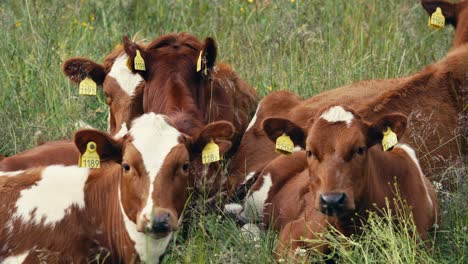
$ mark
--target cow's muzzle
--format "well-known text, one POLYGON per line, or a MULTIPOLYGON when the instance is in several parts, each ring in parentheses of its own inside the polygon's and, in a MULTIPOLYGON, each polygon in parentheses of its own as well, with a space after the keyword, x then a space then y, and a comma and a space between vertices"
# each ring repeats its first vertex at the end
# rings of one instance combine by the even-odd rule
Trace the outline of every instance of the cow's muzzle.
POLYGON ((324 194, 320 194, 319 198, 320 200, 320 206, 321 212, 329 216, 336 216, 342 214, 345 209, 346 204, 346 200, 347 198, 345 193, 328 193, 324 194))

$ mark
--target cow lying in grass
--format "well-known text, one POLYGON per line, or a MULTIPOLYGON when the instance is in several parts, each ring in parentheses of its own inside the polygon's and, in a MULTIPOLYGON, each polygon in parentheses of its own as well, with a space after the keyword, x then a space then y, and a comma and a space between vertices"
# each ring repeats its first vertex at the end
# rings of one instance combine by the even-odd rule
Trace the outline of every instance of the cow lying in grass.
POLYGON ((275 146, 268 138, 261 127, 263 119, 274 116, 287 118, 304 128, 309 117, 314 115, 320 109, 329 104, 341 104, 355 109, 358 114, 368 120, 373 121, 390 112, 401 112, 409 117, 411 125, 408 132, 400 140, 413 146, 421 161, 423 169, 426 175, 438 179, 438 173, 444 170, 446 166, 465 159, 468 150, 466 142, 466 119, 468 113, 465 106, 468 99, 468 43, 449 52, 447 57, 408 77, 392 79, 363 81, 324 92, 305 100, 301 100, 299 96, 290 92, 282 91, 269 94, 260 102, 256 113, 243 137, 238 151, 231 161, 229 181, 232 194, 242 182, 255 177, 268 163, 279 155, 273 151, 275 146))
MULTIPOLYGON (((293 252, 298 247, 317 247, 303 240, 315 237, 319 233, 325 231, 330 224, 339 231, 348 236, 359 231, 361 216, 365 219, 369 211, 381 212, 380 209, 386 208, 387 200, 393 213, 399 205, 399 197, 410 207, 417 230, 423 240, 427 239, 427 231, 439 221, 439 208, 435 190, 422 172, 414 150, 406 144, 398 144, 389 151, 383 151, 381 144, 384 132, 388 127, 401 139, 406 129, 407 118, 401 114, 387 114, 372 122, 365 120, 355 112, 343 106, 334 106, 326 108, 310 120, 305 127, 296 125, 290 120, 282 118, 269 118, 264 120, 263 125, 265 132, 273 142, 284 133, 290 136, 295 145, 303 147, 306 151, 302 151, 275 159, 265 168, 249 193, 242 213, 245 219, 260 216, 263 223, 280 231, 280 240, 277 251, 280 255, 293 252)), ((321 250, 326 252, 326 246, 322 246, 321 250)))
POLYGON ((421 3, 429 15, 433 14, 436 10, 437 7, 440 7, 445 18, 445 22, 455 27, 454 48, 460 46, 468 42, 468 1, 464 0, 457 3, 452 2, 444 0, 421 0, 421 3))
MULTIPOLYGON (((92 130, 80 130, 75 135, 74 142, 80 153, 84 152, 89 141, 95 141, 101 160, 101 169, 90 169, 57 165, 35 168, 24 171, 0 173, 0 201, 3 205, 0 211, 0 240, 2 244, 0 251, 0 261, 61 262, 87 262, 94 261, 115 263, 120 262, 131 263, 138 260, 156 262, 163 253, 171 237, 171 232, 177 228, 173 222, 169 231, 166 215, 157 210, 161 197, 165 197, 165 192, 161 192, 155 187, 160 181, 160 173, 165 172, 174 181, 187 181, 192 168, 201 162, 196 157, 200 156, 201 149, 208 140, 229 136, 233 133, 232 125, 226 122, 213 123, 205 127, 194 137, 184 135, 171 126, 167 118, 150 113, 136 119, 127 135, 117 141, 103 132, 92 130)), ((230 142, 219 142, 221 152, 230 148, 230 142)), ((59 151, 54 155, 62 155, 59 151)))

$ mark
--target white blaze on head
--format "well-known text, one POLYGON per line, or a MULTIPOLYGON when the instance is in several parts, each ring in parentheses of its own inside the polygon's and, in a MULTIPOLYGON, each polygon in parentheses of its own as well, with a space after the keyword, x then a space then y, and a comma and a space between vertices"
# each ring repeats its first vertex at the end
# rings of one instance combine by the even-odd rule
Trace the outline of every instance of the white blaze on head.
POLYGON ((322 113, 323 114, 319 117, 331 123, 342 122, 346 122, 347 126, 349 127, 354 117, 354 115, 350 112, 346 111, 342 106, 333 106, 326 111, 322 113))
POLYGON ((246 130, 246 132, 251 128, 252 128, 256 121, 258 112, 261 105, 262 101, 260 101, 257 108, 254 116, 250 122, 246 130))
POLYGON ((132 72, 128 69, 127 64, 128 55, 124 53, 120 56, 116 58, 108 75, 114 78, 120 86, 128 95, 132 96, 135 90, 144 79, 137 73, 132 72))
POLYGON ((21 218, 25 221, 31 220, 34 223, 38 224, 45 217, 45 224, 53 224, 62 220, 67 213, 67 211, 73 205, 83 208, 85 206, 84 195, 84 187, 89 174, 89 169, 70 166, 53 165, 47 167, 42 171, 41 178, 33 185, 29 188, 21 191, 20 196, 16 203, 17 209, 13 216, 21 218), (32 219, 30 213, 35 210, 34 216, 32 219))
POLYGON ((181 133, 175 128, 168 123, 162 115, 157 115, 153 113, 149 113, 143 115, 135 120, 129 132, 133 138, 133 144, 140 153, 147 171, 149 173, 150 181, 149 197, 140 217, 146 214, 148 216, 150 215, 153 208, 153 202, 151 198, 153 190, 153 183, 163 164, 166 157, 172 149, 179 144, 178 138, 180 137, 181 133))

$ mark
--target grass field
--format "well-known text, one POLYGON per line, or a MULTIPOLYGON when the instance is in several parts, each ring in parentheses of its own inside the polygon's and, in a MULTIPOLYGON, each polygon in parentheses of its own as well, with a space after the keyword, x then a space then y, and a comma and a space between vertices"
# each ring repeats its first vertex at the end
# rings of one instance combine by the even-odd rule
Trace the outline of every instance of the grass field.
MULTIPOLYGON (((202 39, 207 36, 213 36, 218 42, 219 60, 232 64, 242 78, 255 87, 262 96, 272 91, 286 89, 308 97, 323 91, 364 79, 389 78, 404 76, 415 72, 443 57, 452 45, 453 28, 449 27, 435 32, 427 26, 427 15, 417 0, 367 0, 253 1, 150 1, 69 1, 24 1, 2 0, 0 4, 0 122, 0 154, 12 155, 44 141, 70 138, 76 128, 75 122, 81 119, 100 129, 106 129, 107 109, 102 93, 95 97, 79 97, 77 87, 71 84, 61 72, 62 61, 73 56, 84 56, 100 62, 121 40, 122 35, 132 36, 137 33, 142 38, 150 40, 165 33, 185 31, 190 32, 202 39)), ((462 180, 454 183, 453 191, 440 190, 442 224, 433 236, 434 247, 430 250, 413 243, 404 232, 395 233, 385 225, 385 219, 376 219, 381 224, 369 227, 368 236, 349 239, 340 238, 333 242, 343 263, 468 263, 468 207, 465 201, 468 193, 468 184, 463 180, 467 171, 465 167, 450 169, 446 172, 462 180)), ((274 232, 268 232, 255 242, 243 239, 233 222, 215 214, 201 211, 194 218, 194 223, 189 229, 187 238, 179 236, 172 243, 163 263, 263 263, 272 261, 271 252, 276 242, 274 232)))

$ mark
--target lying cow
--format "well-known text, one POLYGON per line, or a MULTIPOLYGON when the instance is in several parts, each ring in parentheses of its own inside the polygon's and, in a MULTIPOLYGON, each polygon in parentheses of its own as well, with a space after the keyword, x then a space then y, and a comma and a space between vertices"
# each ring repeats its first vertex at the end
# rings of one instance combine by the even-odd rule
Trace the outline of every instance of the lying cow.
MULTIPOLYGON (((5 262, 13 261, 50 262, 64 261, 69 262, 88 262, 101 256, 100 261, 120 262, 131 263, 135 261, 157 261, 164 251, 171 237, 167 230, 166 213, 157 209, 163 195, 157 188, 162 174, 171 174, 171 178, 175 183, 189 180, 190 171, 200 163, 197 158, 206 142, 233 134, 233 126, 226 122, 211 123, 193 137, 187 136, 177 131, 169 122, 168 118, 150 113, 136 119, 133 123, 131 130, 122 139, 116 140, 105 133, 93 130, 80 130, 75 134, 74 143, 81 154, 85 152, 88 141, 94 141, 97 145, 97 150, 101 159, 101 168, 92 170, 75 166, 65 166, 55 165, 14 172, 0 173, 0 201, 3 206, 0 212, 0 222, 3 227, 0 232, 0 239, 3 245, 0 249, 0 261, 5 262)), ((219 142, 221 152, 229 148, 231 143, 219 142)), ((171 231, 178 227, 171 225, 171 231)))
POLYGON ((355 112, 343 106, 334 106, 326 108, 308 122, 305 127, 298 126, 290 120, 282 118, 269 118, 264 120, 263 125, 265 132, 273 142, 285 132, 295 144, 307 150, 298 152, 290 156, 282 156, 269 163, 253 187, 248 197, 245 208, 256 208, 258 212, 262 212, 263 223, 273 227, 280 232, 280 242, 276 252, 284 255, 289 248, 291 253, 298 247, 314 247, 300 238, 313 238, 316 234, 324 231, 331 225, 347 236, 358 232, 360 222, 356 215, 365 219, 369 211, 381 213, 380 209, 386 208, 386 201, 390 201, 389 205, 393 213, 399 204, 396 194, 410 207, 417 229, 423 240, 427 239, 427 231, 439 221, 439 208, 435 190, 422 172, 414 150, 406 144, 398 144, 389 151, 383 151, 381 144, 384 132, 388 127, 401 139, 406 129, 407 118, 401 114, 387 114, 372 122, 365 120, 355 112))
POLYGON ((468 1, 466 0, 456 3, 444 0, 421 0, 421 3, 429 15, 433 14, 436 10, 437 7, 440 7, 443 14, 445 18, 445 22, 455 27, 454 48, 460 46, 468 42, 468 1))
POLYGON ((273 151, 274 145, 268 138, 260 126, 263 119, 273 116, 280 117, 287 117, 295 123, 303 127, 307 126, 307 120, 319 110, 329 104, 341 104, 355 109, 358 114, 367 119, 373 121, 388 113, 396 111, 401 112, 409 116, 411 125, 408 132, 400 140, 413 146, 421 160, 426 175, 437 177, 437 173, 444 170, 447 165, 464 158, 468 151, 466 140, 466 124, 467 109, 463 106, 468 99, 468 43, 453 50, 443 59, 408 77, 392 79, 363 81, 324 92, 305 100, 301 100, 299 96, 290 92, 282 91, 269 94, 260 102, 256 113, 243 137, 238 151, 231 161, 229 181, 231 193, 244 181, 255 177, 268 163, 279 155, 273 151))

